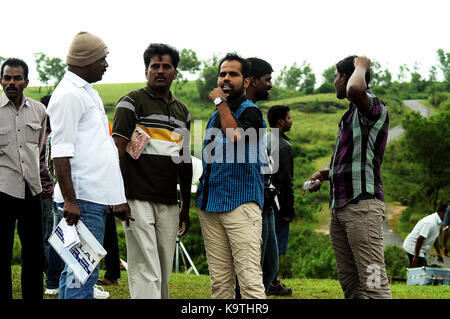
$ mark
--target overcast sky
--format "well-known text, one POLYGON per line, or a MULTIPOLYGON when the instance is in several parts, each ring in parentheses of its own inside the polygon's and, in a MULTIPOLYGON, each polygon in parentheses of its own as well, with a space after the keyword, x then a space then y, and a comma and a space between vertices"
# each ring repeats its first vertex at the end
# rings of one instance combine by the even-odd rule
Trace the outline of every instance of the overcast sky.
POLYGON ((194 50, 202 61, 208 59, 214 54, 221 56, 228 52, 235 51, 245 57, 255 56, 265 59, 273 65, 275 78, 283 66, 308 61, 316 75, 318 86, 322 81, 321 72, 349 54, 364 55, 380 62, 383 68, 389 68, 395 79, 400 65, 406 64, 411 69, 416 61, 420 63, 420 73, 427 78, 430 67, 437 64, 437 49, 441 48, 450 52, 450 21, 448 17, 450 1, 446 0, 382 0, 374 1, 352 0, 316 0, 312 1, 290 0, 239 0, 217 1, 209 0, 173 1, 133 0, 120 1, 112 0, 79 0, 75 1, 25 0, 18 2, 2 1, 0 5, 2 26, 0 56, 7 57, 20 57, 30 65, 30 86, 39 86, 33 53, 42 52, 51 57, 61 57, 64 61, 73 36, 80 31, 88 31, 101 37, 109 48, 108 62, 110 66, 100 83, 145 82, 142 53, 150 42, 163 42, 174 46, 179 50, 185 48, 194 50))

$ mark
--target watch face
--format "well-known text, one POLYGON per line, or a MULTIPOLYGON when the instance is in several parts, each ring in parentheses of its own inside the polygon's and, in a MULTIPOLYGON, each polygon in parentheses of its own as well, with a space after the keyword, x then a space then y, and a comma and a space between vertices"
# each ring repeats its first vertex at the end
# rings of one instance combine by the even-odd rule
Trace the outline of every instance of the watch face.
POLYGON ((216 106, 220 104, 223 100, 222 98, 218 97, 214 100, 214 103, 216 106))

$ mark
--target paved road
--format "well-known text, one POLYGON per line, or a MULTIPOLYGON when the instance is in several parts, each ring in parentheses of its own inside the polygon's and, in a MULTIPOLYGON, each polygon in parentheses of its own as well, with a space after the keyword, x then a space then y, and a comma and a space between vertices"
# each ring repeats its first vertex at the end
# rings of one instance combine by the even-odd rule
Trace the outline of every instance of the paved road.
POLYGON ((433 111, 422 104, 417 100, 404 100, 403 103, 409 108, 414 111, 416 111, 420 113, 423 117, 428 117, 434 114, 434 112, 433 111))

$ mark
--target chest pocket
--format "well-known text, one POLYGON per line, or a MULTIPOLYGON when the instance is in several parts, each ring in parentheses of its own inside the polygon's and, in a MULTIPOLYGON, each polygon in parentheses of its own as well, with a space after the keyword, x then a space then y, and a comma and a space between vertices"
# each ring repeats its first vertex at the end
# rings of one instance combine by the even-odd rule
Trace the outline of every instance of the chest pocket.
POLYGON ((9 133, 12 129, 12 127, 3 127, 1 128, 0 129, 0 147, 4 147, 4 146, 8 145, 10 137, 10 135, 9 133))
POLYGON ((26 142, 29 143, 38 144, 39 142, 39 138, 42 127, 40 124, 36 123, 26 123, 26 142))

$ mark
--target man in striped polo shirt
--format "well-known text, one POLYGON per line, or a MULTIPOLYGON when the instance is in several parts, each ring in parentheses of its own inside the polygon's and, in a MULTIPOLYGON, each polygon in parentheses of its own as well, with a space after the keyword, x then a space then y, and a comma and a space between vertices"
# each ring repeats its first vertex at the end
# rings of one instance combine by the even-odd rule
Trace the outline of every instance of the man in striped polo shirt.
POLYGON ((198 189, 197 207, 206 249, 209 271, 211 278, 211 296, 216 299, 235 299, 235 275, 237 275, 242 299, 265 299, 265 293, 262 279, 261 254, 262 211, 264 198, 264 182, 262 172, 263 161, 259 152, 266 154, 266 146, 262 144, 266 126, 262 113, 258 107, 244 95, 250 82, 250 65, 248 61, 233 53, 225 56, 219 63, 218 87, 213 90, 209 97, 216 107, 208 122, 205 134, 202 158, 203 172, 198 189))
POLYGON ((190 224, 189 211, 192 176, 192 164, 190 160, 189 141, 190 115, 186 105, 174 97, 170 90, 171 84, 176 77, 179 58, 179 53, 176 49, 164 44, 151 44, 144 53, 144 59, 147 82, 147 86, 129 93, 120 99, 115 112, 112 134, 118 149, 126 195, 134 220, 130 220, 130 216, 117 216, 123 220, 127 246, 128 277, 131 299, 169 299, 168 283, 172 268, 177 235, 179 224, 184 223, 184 228, 178 235, 183 236, 188 230, 190 224), (137 153, 132 156, 126 152, 127 146, 132 139, 131 145, 135 145, 137 132, 148 139, 140 144, 141 153, 137 153), (178 181, 180 185, 182 204, 179 210, 177 191, 178 181))
POLYGON ((345 298, 392 298, 386 271, 384 259, 382 224, 385 218, 385 207, 381 176, 381 165, 387 141, 389 126, 388 112, 384 102, 375 96, 368 87, 370 79, 370 60, 363 56, 349 56, 336 64, 335 86, 337 97, 341 99, 347 98, 350 102, 349 108, 339 122, 338 135, 329 169, 318 171, 307 180, 321 180, 319 184, 309 191, 318 191, 323 180, 330 180, 330 206, 331 210, 330 233, 331 241, 335 254, 339 281, 344 292, 345 298))

